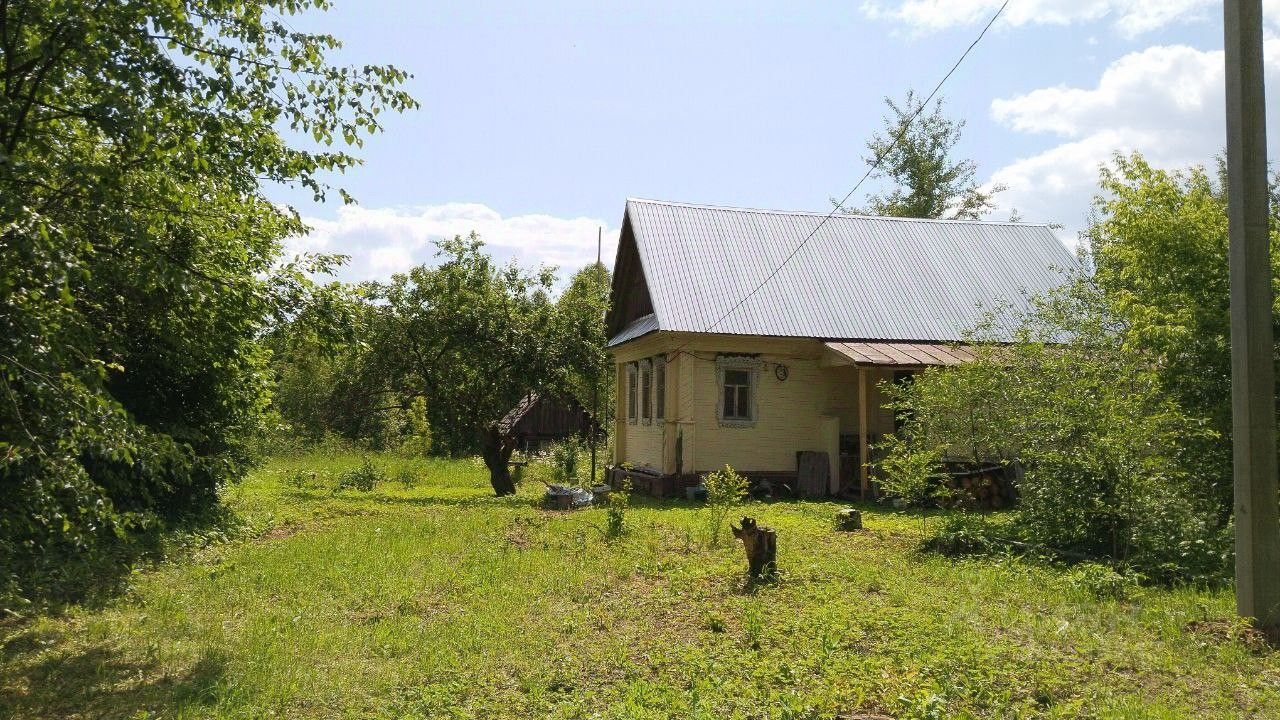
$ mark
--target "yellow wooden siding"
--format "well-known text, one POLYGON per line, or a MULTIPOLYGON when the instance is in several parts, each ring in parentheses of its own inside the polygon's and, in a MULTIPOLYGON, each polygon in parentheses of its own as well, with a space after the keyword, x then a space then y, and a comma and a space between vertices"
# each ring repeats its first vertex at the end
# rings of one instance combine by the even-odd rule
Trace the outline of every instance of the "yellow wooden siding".
MULTIPOLYGON (((666 423, 618 423, 624 441, 619 444, 618 461, 674 473, 676 432, 683 432, 684 472, 702 472, 729 464, 746 471, 794 471, 797 450, 830 451, 829 429, 824 438, 822 416, 837 417, 841 434, 858 434, 858 369, 853 367, 823 367, 823 344, 815 340, 742 336, 669 336, 660 332, 622 347, 615 354, 621 378, 625 378, 625 363, 668 352, 666 423), (718 354, 754 354, 765 363, 755 388, 757 417, 752 427, 723 426, 716 417, 720 399, 715 360, 718 354), (774 371, 779 363, 788 366, 787 380, 779 381, 774 371)), ((868 420, 870 434, 878 436, 892 431, 893 414, 882 407, 885 399, 877 384, 892 377, 892 369, 868 370, 868 420)), ((619 384, 619 416, 625 418, 625 385, 619 384)))

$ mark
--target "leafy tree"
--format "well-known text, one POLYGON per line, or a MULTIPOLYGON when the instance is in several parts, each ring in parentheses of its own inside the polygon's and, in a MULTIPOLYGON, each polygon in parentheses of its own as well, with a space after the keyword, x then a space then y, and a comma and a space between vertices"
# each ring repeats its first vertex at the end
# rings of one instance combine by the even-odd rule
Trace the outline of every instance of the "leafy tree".
POLYGON ((310 290, 307 274, 333 266, 334 257, 277 267, 281 239, 305 231, 296 213, 271 203, 261 190, 264 182, 301 185, 322 199, 328 189, 323 174, 352 167, 358 160, 344 151, 326 149, 335 139, 351 145, 380 128, 380 112, 412 108, 415 101, 396 88, 408 75, 390 66, 335 67, 324 56, 339 45, 334 37, 296 32, 282 18, 312 7, 324 9, 325 0, 168 1, 12 0, 0 4, 0 345, 0 567, 0 590, 11 598, 61 589, 78 590, 102 553, 113 553, 129 530, 154 526, 157 515, 182 515, 212 503, 217 485, 237 476, 249 459, 245 439, 255 431, 266 407, 266 353, 257 341, 268 319, 285 317, 310 290), (318 143, 309 149, 284 139, 284 129, 318 143))
POLYGON ((1019 316, 1006 315, 975 335, 977 360, 964 366, 921 372, 913 383, 889 387, 898 410, 910 410, 899 441, 889 445, 888 468, 933 464, 938 457, 964 461, 1000 461, 1021 466, 1019 518, 1013 529, 1031 542, 1070 553, 1081 553, 1133 566, 1155 580, 1219 577, 1224 567, 1226 524, 1199 492, 1199 457, 1190 450, 1219 436, 1202 421, 1188 414, 1161 390, 1160 371, 1144 353, 1131 351, 1129 330, 1111 314, 1106 297, 1088 276, 1082 275, 1064 289, 1037 300, 1035 311, 1019 316), (1013 328, 1013 344, 991 342, 1009 338, 996 328, 1013 328))
POLYGON ((894 187, 883 195, 873 195, 859 212, 871 215, 919 218, 957 218, 978 219, 994 208, 993 196, 1003 190, 1003 186, 997 185, 984 192, 975 181, 977 166, 972 160, 956 160, 952 158, 953 150, 960 140, 965 121, 948 118, 943 111, 943 102, 940 98, 929 113, 912 90, 901 104, 886 96, 887 113, 882 132, 875 135, 866 145, 870 155, 863 159, 869 164, 880 163, 872 178, 887 178, 894 187))
POLYGON ((553 300, 554 272, 547 267, 531 274, 515 265, 499 266, 483 251, 483 243, 474 235, 438 242, 440 264, 419 266, 375 289, 380 315, 367 358, 368 385, 389 399, 384 407, 399 407, 413 397, 427 397, 435 446, 448 453, 479 451, 490 473, 491 484, 498 496, 516 492, 508 466, 515 439, 504 436, 497 422, 528 391, 563 397, 583 388, 583 377, 598 370, 602 349, 601 332, 603 300, 589 298, 596 282, 584 280, 558 303, 553 300))
MULTIPOLYGON (((1137 153, 1116 156, 1111 166, 1102 168, 1101 189, 1087 234, 1096 280, 1118 322, 1126 327, 1126 343, 1157 366, 1159 386, 1191 416, 1205 419, 1217 434, 1193 449, 1199 460, 1201 484, 1206 497, 1214 498, 1223 518, 1232 511, 1229 275, 1224 167, 1220 166, 1217 179, 1200 166, 1175 173, 1154 168, 1137 153)), ((1280 246, 1274 215, 1271 222, 1273 278, 1280 278, 1280 246)), ((1273 184, 1273 212, 1280 207, 1273 184)), ((1272 314, 1277 320, 1276 332, 1280 334, 1280 314, 1272 314)))

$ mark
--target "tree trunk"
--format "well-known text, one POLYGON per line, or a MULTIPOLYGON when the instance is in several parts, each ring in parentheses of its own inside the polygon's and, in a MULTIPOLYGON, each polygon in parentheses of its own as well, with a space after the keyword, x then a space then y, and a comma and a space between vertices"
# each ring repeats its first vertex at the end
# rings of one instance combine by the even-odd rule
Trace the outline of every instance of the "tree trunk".
POLYGON ((490 474, 490 481, 496 495, 502 496, 515 494, 516 490, 510 471, 509 461, 514 449, 514 443, 512 439, 503 437, 496 424, 486 427, 481 434, 481 456, 490 474))
POLYGON ((758 526, 755 519, 748 517, 743 517, 741 527, 731 527, 734 536, 742 541, 749 565, 748 571, 751 578, 755 579, 773 575, 776 570, 776 532, 770 528, 758 526))

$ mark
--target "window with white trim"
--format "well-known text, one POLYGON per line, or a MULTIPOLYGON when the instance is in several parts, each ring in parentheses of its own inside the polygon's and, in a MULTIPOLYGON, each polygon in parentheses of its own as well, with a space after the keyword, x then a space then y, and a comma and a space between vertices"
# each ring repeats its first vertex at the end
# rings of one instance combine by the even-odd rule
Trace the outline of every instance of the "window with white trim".
POLYGON ((637 364, 633 362, 626 365, 626 384, 627 392, 626 405, 627 421, 630 423, 635 423, 637 418, 637 364))
POLYGON ((721 356, 717 361, 717 377, 719 389, 717 411, 718 418, 721 424, 727 426, 748 427, 753 426, 758 419, 758 396, 759 375, 762 364, 758 359, 747 356, 721 356))
POLYGON ((640 360, 640 385, 641 421, 647 424, 651 422, 653 417, 653 371, 651 359, 640 360))
POLYGON ((659 356, 654 359, 655 411, 655 419, 661 421, 665 420, 666 382, 666 371, 667 361, 665 356, 659 356))

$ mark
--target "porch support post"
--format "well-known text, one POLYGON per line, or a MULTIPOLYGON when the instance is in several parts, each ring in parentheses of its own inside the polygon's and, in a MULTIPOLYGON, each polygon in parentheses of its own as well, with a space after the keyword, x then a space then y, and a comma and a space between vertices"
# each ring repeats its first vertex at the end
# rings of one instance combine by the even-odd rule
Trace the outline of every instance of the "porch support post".
POLYGON ((861 498, 865 500, 869 499, 868 444, 867 379, 868 369, 864 366, 858 366, 859 390, 859 474, 861 498))

